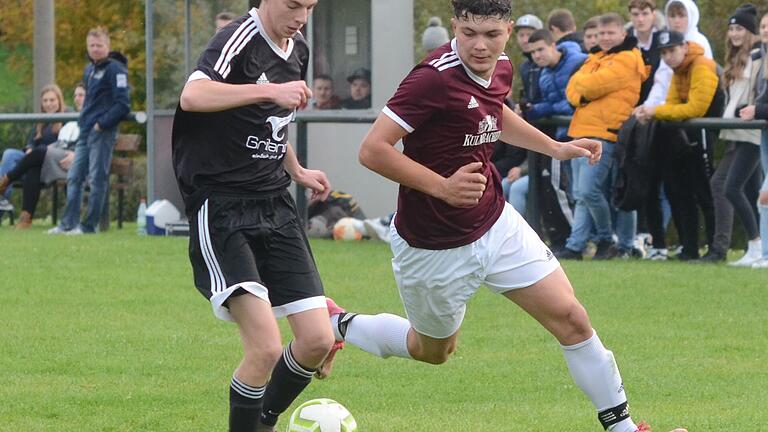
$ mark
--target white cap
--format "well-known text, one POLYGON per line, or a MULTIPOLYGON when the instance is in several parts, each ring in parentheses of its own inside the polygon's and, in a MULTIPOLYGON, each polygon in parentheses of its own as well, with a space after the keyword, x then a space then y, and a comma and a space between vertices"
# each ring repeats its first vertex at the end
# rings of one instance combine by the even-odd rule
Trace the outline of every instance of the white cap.
POLYGON ((531 14, 527 14, 522 16, 515 22, 514 27, 515 29, 522 28, 531 28, 535 30, 539 30, 543 28, 543 24, 540 18, 531 14))

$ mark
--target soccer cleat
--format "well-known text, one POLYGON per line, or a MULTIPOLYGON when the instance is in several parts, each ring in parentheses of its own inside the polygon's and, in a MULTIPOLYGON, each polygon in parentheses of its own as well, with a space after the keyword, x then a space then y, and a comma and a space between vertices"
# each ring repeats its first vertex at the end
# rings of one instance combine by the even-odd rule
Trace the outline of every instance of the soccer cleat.
MULTIPOLYGON (((636 432, 652 432, 652 430, 650 426, 645 422, 641 422, 638 426, 638 428, 636 432)), ((670 432, 688 432, 686 429, 682 428, 677 428, 670 432)))
POLYGON ((374 219, 366 219, 363 221, 365 228, 368 235, 371 239, 380 240, 390 244, 390 237, 389 226, 383 223, 379 217, 374 219))
MULTIPOLYGON (((323 379, 328 377, 331 373, 336 352, 344 347, 344 342, 337 340, 332 347, 325 359, 317 369, 314 375, 319 379, 323 379)), ((329 315, 331 317, 345 313, 345 310, 339 306, 330 298, 326 297, 326 303, 329 315)), ((336 329, 334 329, 334 334, 338 333, 336 329)))

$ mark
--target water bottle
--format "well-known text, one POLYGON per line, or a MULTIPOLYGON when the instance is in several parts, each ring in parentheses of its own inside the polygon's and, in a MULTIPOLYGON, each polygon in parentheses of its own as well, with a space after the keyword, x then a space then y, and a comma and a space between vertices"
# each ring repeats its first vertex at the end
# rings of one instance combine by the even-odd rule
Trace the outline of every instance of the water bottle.
POLYGON ((146 235, 146 213, 147 207, 145 198, 141 198, 140 203, 137 214, 137 233, 140 235, 146 235))

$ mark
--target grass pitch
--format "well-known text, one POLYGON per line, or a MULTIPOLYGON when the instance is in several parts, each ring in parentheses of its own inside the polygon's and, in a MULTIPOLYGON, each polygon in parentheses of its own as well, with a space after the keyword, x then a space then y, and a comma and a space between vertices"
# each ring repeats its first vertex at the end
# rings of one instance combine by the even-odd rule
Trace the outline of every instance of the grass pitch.
MULTIPOLYGON (((138 237, 131 226, 96 236, 45 236, 42 227, 20 233, 3 226, 0 230, 0 431, 226 431, 228 382, 241 353, 235 326, 214 319, 209 304, 194 290, 187 255, 187 239, 138 237)), ((692 431, 764 431, 768 413, 768 272, 676 263, 610 261, 606 263, 565 263, 565 267, 601 338, 618 359, 635 419, 645 419, 661 432, 680 424, 692 431)), ((398 359, 380 360, 350 346, 339 353, 332 378, 314 382, 298 400, 329 396, 349 407, 363 431, 601 431, 591 404, 572 383, 557 343, 529 317, 503 298, 482 290, 469 304, 457 354, 446 364, 438 367, 398 359)), ((403 312, 391 273, 389 248, 382 243, 314 241, 312 246, 328 293, 343 306, 361 312, 403 312)), ((279 424, 284 431, 286 414, 279 424)))

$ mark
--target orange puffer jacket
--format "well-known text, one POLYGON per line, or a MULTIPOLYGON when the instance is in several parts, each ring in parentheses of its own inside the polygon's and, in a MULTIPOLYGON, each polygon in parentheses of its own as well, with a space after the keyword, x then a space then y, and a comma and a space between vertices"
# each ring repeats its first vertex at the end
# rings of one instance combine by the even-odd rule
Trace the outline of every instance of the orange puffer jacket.
POLYGON ((704 56, 705 49, 695 42, 689 41, 688 52, 682 64, 674 69, 674 73, 667 96, 666 103, 657 107, 654 115, 655 119, 678 121, 705 116, 712 102, 718 87, 719 81, 716 63, 704 56))
POLYGON ((570 80, 566 92, 569 101, 576 109, 568 132, 569 136, 576 138, 599 138, 615 142, 618 131, 631 114, 639 99, 641 84, 650 74, 650 68, 645 65, 640 51, 637 47, 637 39, 628 35, 621 44, 606 52, 601 51, 596 47, 580 69, 570 80))

